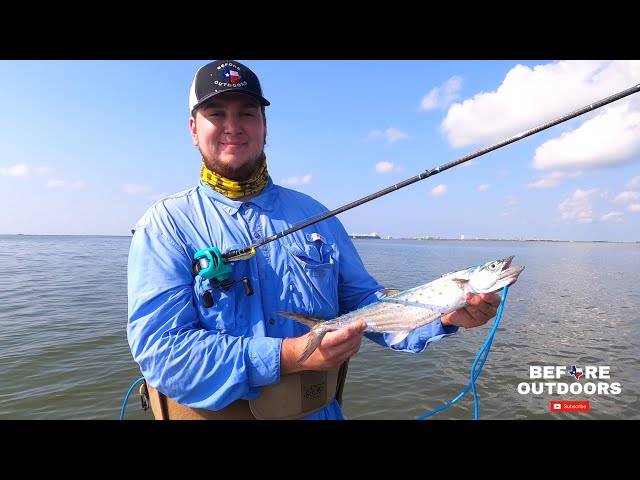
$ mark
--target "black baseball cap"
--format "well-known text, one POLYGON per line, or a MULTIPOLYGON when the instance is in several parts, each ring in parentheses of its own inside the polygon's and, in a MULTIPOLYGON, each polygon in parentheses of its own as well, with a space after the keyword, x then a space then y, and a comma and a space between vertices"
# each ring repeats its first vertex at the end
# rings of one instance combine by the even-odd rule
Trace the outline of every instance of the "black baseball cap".
POLYGON ((231 91, 247 94, 255 98, 260 101, 262 105, 269 106, 270 102, 263 97, 262 89, 258 78, 253 71, 238 61, 218 60, 207 64, 199 68, 195 75, 190 91, 189 102, 190 113, 204 102, 216 95, 231 91))

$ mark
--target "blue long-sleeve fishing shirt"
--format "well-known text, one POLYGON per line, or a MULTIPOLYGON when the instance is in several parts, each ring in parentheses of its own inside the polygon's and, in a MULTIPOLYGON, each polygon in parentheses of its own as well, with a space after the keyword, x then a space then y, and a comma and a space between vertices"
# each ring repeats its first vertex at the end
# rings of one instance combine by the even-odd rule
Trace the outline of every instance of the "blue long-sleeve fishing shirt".
MULTIPOLYGON (((241 281, 227 289, 212 289, 213 306, 204 307, 202 293, 211 288, 209 281, 193 274, 194 253, 214 245, 221 252, 243 248, 327 212, 326 207, 305 194, 273 184, 271 178, 260 195, 246 202, 232 200, 218 193, 201 181, 196 187, 164 198, 151 206, 134 227, 128 260, 128 314, 127 335, 132 354, 147 382, 178 402, 191 407, 220 410, 238 399, 251 400, 257 397, 262 386, 279 382, 281 339, 302 335, 310 328, 274 313, 280 311, 289 311, 329 320, 378 300, 382 287, 366 270, 347 232, 335 216, 327 219, 259 247, 250 259, 232 262, 232 279, 248 278, 254 293, 248 296, 241 281)), ((457 331, 457 327, 444 326, 437 320, 416 330, 391 349, 421 352, 427 345, 457 331)), ((335 399, 329 406, 304 418, 311 419, 344 419, 339 403, 335 399)), ((367 337, 381 345, 387 345, 387 335, 367 333, 367 337)))

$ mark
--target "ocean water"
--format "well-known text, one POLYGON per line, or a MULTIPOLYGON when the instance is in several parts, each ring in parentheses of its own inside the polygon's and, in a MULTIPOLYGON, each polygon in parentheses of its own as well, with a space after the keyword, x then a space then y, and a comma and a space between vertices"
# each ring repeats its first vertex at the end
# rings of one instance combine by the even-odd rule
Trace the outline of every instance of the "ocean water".
MULTIPOLYGON (((452 271, 515 254, 514 264, 527 266, 516 284, 509 288, 498 325, 494 319, 482 328, 468 329, 433 344, 420 354, 391 351, 364 339, 360 352, 351 360, 344 395, 344 412, 350 420, 501 420, 640 419, 640 371, 637 367, 640 337, 640 243, 597 243, 482 241, 355 240, 356 245, 368 269, 388 288, 411 288, 452 271), (576 378, 567 373, 551 378, 530 378, 532 369, 563 367, 568 371, 573 364, 584 373, 596 368, 599 378, 576 378), (551 411, 551 402, 588 401, 589 411, 551 411), (560 383, 571 392, 559 395, 560 383)), ((0 419, 35 420, 43 419, 78 420, 153 420, 151 410, 143 411, 135 383, 141 376, 127 346, 125 326, 127 319, 126 266, 130 238, 89 236, 0 236, 0 419)))

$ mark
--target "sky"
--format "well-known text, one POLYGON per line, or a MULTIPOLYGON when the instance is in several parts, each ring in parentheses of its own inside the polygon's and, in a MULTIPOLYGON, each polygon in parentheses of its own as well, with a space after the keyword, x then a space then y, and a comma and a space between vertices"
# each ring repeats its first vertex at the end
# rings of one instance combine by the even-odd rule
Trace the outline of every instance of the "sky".
MULTIPOLYGON (((257 74, 270 105, 267 109, 267 168, 275 183, 309 194, 333 210, 475 153, 487 152, 337 215, 349 233, 377 233, 383 237, 417 237, 525 239, 640 242, 640 93, 634 93, 595 109, 589 106, 640 84, 640 60, 254 60, 237 58, 257 74), (545 129, 539 128, 562 117, 567 119, 545 129), (582 108, 586 113, 567 118, 582 108)), ((202 160, 189 135, 188 94, 196 69, 214 59, 194 60, 0 60, 0 234, 73 235, 130 235, 133 225, 156 200, 198 184, 202 160)))

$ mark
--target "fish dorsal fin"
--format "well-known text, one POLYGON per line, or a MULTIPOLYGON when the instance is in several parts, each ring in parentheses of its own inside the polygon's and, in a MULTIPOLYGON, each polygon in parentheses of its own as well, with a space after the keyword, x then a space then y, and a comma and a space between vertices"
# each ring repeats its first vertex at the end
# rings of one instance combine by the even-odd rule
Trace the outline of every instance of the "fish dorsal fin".
POLYGON ((387 297, 398 294, 403 292, 405 290, 395 289, 384 289, 379 291, 384 294, 384 297, 387 297))
POLYGON ((469 281, 469 279, 465 278, 452 278, 451 280, 457 284, 462 290, 469 281))

